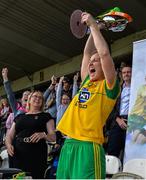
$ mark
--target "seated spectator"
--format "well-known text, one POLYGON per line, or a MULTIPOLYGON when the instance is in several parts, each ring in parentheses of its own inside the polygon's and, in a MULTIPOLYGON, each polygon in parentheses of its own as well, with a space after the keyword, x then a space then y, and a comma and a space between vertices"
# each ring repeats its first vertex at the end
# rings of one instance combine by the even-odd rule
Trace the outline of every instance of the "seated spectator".
POLYGON ((32 176, 33 179, 43 179, 45 170, 47 167, 47 145, 46 141, 56 141, 56 139, 54 121, 49 113, 44 113, 43 111, 44 105, 44 101, 43 94, 39 91, 35 91, 30 94, 28 99, 27 106, 28 112, 25 114, 21 114, 16 117, 10 130, 7 134, 5 143, 6 143, 7 150, 9 155, 13 157, 13 168, 17 168, 21 169, 26 172, 30 172, 32 176))

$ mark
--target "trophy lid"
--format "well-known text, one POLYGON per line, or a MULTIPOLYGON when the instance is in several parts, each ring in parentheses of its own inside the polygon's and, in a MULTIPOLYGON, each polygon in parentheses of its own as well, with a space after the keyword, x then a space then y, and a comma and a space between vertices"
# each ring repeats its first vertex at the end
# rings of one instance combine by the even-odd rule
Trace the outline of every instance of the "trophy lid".
POLYGON ((70 27, 71 31, 76 38, 80 39, 84 37, 87 31, 87 26, 86 24, 81 22, 81 17, 82 11, 80 10, 76 10, 71 14, 70 21, 70 27))

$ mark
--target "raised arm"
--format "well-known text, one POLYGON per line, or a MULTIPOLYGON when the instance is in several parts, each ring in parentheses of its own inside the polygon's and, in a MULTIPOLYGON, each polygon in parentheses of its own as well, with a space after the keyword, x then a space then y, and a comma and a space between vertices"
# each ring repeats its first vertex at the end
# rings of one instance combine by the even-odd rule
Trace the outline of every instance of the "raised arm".
POLYGON ((8 79, 8 69, 7 68, 3 68, 2 71, 2 75, 4 86, 7 96, 8 100, 13 112, 14 112, 15 115, 17 112, 17 107, 16 109, 17 104, 14 94, 12 90, 11 85, 8 79))
POLYGON ((51 84, 50 85, 46 90, 43 95, 45 100, 45 102, 46 102, 50 94, 55 88, 56 82, 57 82, 57 78, 53 75, 51 78, 51 84))
POLYGON ((84 80, 88 74, 88 64, 90 60, 90 58, 94 51, 96 50, 94 44, 92 35, 90 34, 87 41, 84 49, 82 62, 81 69, 81 78, 83 82, 84 80))
MULTIPOLYGON (((103 37, 100 31, 101 26, 97 24, 95 20, 93 18, 89 13, 84 12, 83 14, 82 12, 82 22, 86 22, 86 23, 90 29, 91 33, 91 35, 90 36, 92 36, 94 44, 96 51, 98 54, 100 58, 102 69, 106 80, 109 86, 112 86, 114 81, 116 77, 116 73, 113 61, 109 51, 109 49, 106 42, 103 37)), ((89 41, 90 39, 90 37, 89 36, 89 41)), ((88 44, 88 41, 87 42, 88 44)))
POLYGON ((61 77, 60 78, 59 83, 57 87, 56 94, 56 103, 57 111, 59 106, 60 106, 61 102, 61 94, 62 88, 62 84, 64 77, 65 76, 61 77))
POLYGON ((79 72, 78 72, 74 75, 73 82, 73 87, 72 94, 72 98, 76 95, 78 90, 78 86, 77 82, 79 77, 79 72))

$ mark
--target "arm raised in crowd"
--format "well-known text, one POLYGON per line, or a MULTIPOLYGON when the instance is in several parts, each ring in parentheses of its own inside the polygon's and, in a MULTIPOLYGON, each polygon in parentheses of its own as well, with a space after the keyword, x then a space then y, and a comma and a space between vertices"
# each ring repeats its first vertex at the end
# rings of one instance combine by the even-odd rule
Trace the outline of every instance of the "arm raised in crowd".
POLYGON ((73 82, 73 87, 72 94, 72 98, 77 94, 78 88, 77 82, 79 77, 79 73, 77 73, 74 75, 73 82))
POLYGON ((59 82, 56 93, 56 104, 57 110, 60 105, 61 103, 61 94, 62 88, 62 84, 64 77, 65 76, 62 76, 59 81, 59 82))
POLYGON ((53 75, 51 78, 51 83, 49 87, 50 88, 47 88, 43 95, 45 100, 45 102, 46 102, 49 96, 53 89, 54 91, 56 83, 57 82, 57 78, 53 75))
POLYGON ((14 114, 18 113, 17 112, 17 107, 16 109, 17 105, 17 102, 11 87, 11 85, 8 79, 8 69, 7 68, 3 68, 2 70, 2 74, 4 86, 7 96, 8 100, 14 114))

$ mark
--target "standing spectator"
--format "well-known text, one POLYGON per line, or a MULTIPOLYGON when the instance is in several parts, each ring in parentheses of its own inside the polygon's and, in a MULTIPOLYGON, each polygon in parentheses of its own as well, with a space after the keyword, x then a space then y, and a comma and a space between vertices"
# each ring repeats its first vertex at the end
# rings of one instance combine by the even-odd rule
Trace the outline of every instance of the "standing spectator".
POLYGON ((25 113, 26 111, 26 107, 28 96, 30 93, 30 91, 27 91, 23 92, 23 94, 21 100, 21 105, 18 109, 19 104, 16 100, 14 94, 12 90, 11 85, 8 79, 8 70, 7 68, 3 68, 2 70, 2 74, 4 86, 7 96, 7 97, 9 101, 9 103, 12 109, 12 111, 14 114, 14 116, 17 116, 18 114, 25 113))
POLYGON ((66 179, 105 179, 105 158, 104 151, 102 145, 104 141, 103 132, 103 127, 105 123, 115 104, 117 97, 119 93, 119 84, 116 78, 116 74, 112 58, 111 58, 108 47, 100 31, 100 27, 99 26, 91 15, 85 12, 81 14, 82 23, 86 23, 90 29, 91 33, 86 43, 83 57, 81 70, 82 86, 80 90, 73 99, 70 104, 59 123, 57 129, 67 136, 67 137, 61 151, 57 172, 57 178, 66 179))
POLYGON ((62 91, 62 85, 64 77, 61 77, 59 81, 59 83, 57 87, 56 95, 56 99, 57 115, 56 124, 58 124, 59 120, 60 120, 67 108, 71 100, 71 96, 70 98, 69 94, 65 93, 61 95, 62 91))
POLYGON ((21 169, 26 172, 30 172, 32 176, 33 179, 42 179, 46 168, 47 168, 47 145, 46 140, 55 141, 56 139, 54 121, 50 115, 49 113, 45 113, 43 112, 44 102, 43 94, 39 91, 35 91, 30 94, 27 104, 28 104, 28 112, 25 114, 21 114, 17 116, 14 120, 14 122, 9 132, 6 137, 6 145, 9 156, 13 156, 13 168, 17 168, 21 169))
POLYGON ((71 98, 72 94, 72 88, 70 80, 68 77, 64 77, 63 81, 62 82, 62 90, 61 94, 63 95, 64 94, 68 94, 71 98))
MULTIPOLYGON (((6 121, 6 125, 7 133, 9 131, 13 123, 13 121, 15 117, 14 118, 14 114, 15 113, 11 112, 8 117, 6 121)), ((21 106, 21 103, 19 101, 17 104, 17 108, 18 110, 21 106)))
POLYGON ((11 111, 11 109, 6 98, 2 98, 0 101, 1 105, 0 116, 0 146, 2 146, 4 141, 4 139, 6 132, 6 122, 7 118, 9 115, 11 111))
MULTIPOLYGON (((128 65, 124 65, 121 70, 121 74, 123 82, 120 97, 119 97, 115 106, 114 113, 115 111, 115 117, 113 118, 113 122, 114 124, 112 128, 109 133, 108 142, 107 152, 109 155, 113 155, 119 158, 121 152, 123 153, 124 149, 125 145, 126 132, 127 128, 128 113, 129 109, 130 94, 131 76, 132 67, 128 65)), ((121 158, 121 161, 123 161, 123 154, 122 154, 120 158, 121 158)))
POLYGON ((1 105, 0 114, 0 118, 1 122, 3 121, 7 121, 6 120, 11 111, 11 109, 6 98, 2 98, 0 101, 1 105))
POLYGON ((64 113, 69 105, 70 101, 71 101, 72 97, 74 97, 77 92, 78 87, 77 85, 78 75, 75 75, 74 78, 72 93, 72 96, 69 96, 71 95, 66 92, 66 94, 64 90, 62 95, 61 96, 62 90, 62 84, 65 84, 63 83, 64 79, 64 76, 60 78, 59 83, 57 88, 56 97, 56 101, 57 113, 57 117, 56 124, 58 124, 64 113))
POLYGON ((44 96, 45 102, 45 111, 49 113, 50 113, 53 118, 54 119, 56 120, 57 109, 56 108, 56 92, 55 87, 57 83, 57 78, 53 75, 51 78, 51 83, 49 87, 45 92, 43 96, 44 96))

